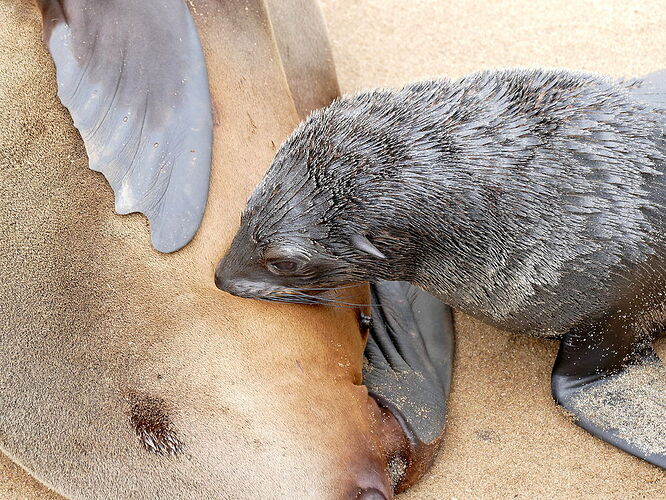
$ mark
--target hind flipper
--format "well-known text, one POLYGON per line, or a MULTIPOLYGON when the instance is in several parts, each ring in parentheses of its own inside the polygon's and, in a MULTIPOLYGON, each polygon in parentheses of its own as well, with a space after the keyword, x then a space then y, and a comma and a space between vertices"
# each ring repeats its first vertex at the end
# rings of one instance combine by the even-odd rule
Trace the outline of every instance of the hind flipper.
POLYGON ((576 331, 569 332, 562 341, 553 372, 552 387, 554 399, 574 416, 577 424, 601 439, 627 452, 662 468, 666 468, 666 367, 651 347, 632 338, 621 325, 601 324, 586 332, 576 331))
POLYGON ((364 383, 380 405, 388 409, 400 423, 409 439, 409 453, 407 469, 398 486, 398 490, 404 489, 417 480, 430 466, 441 443, 447 411, 447 402, 450 386, 454 342, 451 309, 429 294, 407 283, 401 282, 380 282, 371 285, 372 303, 372 322, 365 354, 368 362, 364 370, 364 383))

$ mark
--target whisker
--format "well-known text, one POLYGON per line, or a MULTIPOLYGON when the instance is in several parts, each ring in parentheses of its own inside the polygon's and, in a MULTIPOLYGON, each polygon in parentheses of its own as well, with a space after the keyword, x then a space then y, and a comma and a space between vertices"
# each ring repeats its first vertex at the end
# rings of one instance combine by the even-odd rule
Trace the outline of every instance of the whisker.
POLYGON ((349 307, 363 307, 377 305, 372 303, 364 304, 366 303, 354 303, 345 301, 331 297, 326 297, 309 295, 299 291, 296 297, 311 300, 317 303, 321 303, 323 305, 331 305, 335 304, 337 305, 349 307))
POLYGON ((318 286, 302 287, 290 287, 289 290, 303 291, 316 290, 325 290, 327 291, 332 290, 345 289, 354 288, 362 285, 360 282, 355 284, 343 285, 339 286, 323 287, 318 286))

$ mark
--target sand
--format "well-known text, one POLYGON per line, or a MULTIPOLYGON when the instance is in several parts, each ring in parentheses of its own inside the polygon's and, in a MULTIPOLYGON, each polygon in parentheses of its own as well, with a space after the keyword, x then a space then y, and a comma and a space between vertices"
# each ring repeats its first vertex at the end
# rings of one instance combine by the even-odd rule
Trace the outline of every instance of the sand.
MULTIPOLYGON (((628 2, 604 0, 591 2, 537 1, 325 0, 321 1, 327 21, 342 91, 349 92, 368 87, 399 86, 413 80, 439 76, 455 78, 482 69, 497 67, 561 67, 631 77, 666 68, 666 3, 656 1, 628 2)), ((666 499, 666 472, 613 448, 578 428, 555 406, 550 395, 550 373, 557 349, 557 342, 516 336, 492 329, 462 314, 456 314, 457 343, 449 417, 443 450, 434 468, 415 488, 399 497, 403 500, 458 499, 571 499, 666 499)), ((666 341, 657 345, 663 358, 666 354, 666 341)))

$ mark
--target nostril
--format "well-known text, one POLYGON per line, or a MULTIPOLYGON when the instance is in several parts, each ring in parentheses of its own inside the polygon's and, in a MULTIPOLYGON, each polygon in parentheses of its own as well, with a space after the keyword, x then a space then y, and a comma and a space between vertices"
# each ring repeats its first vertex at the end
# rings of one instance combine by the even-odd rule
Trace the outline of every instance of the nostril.
POLYGON ((354 500, 387 500, 383 493, 375 488, 371 488, 365 489, 359 488, 355 497, 354 500))

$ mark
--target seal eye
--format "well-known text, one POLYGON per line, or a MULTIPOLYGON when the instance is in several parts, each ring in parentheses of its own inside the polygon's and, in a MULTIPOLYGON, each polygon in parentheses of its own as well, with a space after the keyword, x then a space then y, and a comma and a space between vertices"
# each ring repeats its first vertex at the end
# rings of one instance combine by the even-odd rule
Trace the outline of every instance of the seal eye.
POLYGON ((299 266, 299 263, 293 260, 287 259, 282 259, 278 260, 272 260, 266 263, 269 270, 275 274, 285 274, 292 273, 298 270, 299 266))

